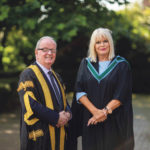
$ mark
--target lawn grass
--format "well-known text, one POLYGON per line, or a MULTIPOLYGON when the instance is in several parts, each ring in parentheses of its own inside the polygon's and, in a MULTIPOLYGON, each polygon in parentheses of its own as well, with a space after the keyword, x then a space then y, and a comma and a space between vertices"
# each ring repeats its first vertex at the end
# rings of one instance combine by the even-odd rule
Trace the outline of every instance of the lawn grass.
POLYGON ((135 116, 135 117, 139 117, 141 113, 142 114, 144 114, 144 116, 149 122, 150 124, 150 95, 142 94, 133 94, 132 98, 133 96, 133 102, 132 100, 133 104, 133 108, 135 116), (139 115, 139 116, 136 116, 136 114, 140 114, 139 115))

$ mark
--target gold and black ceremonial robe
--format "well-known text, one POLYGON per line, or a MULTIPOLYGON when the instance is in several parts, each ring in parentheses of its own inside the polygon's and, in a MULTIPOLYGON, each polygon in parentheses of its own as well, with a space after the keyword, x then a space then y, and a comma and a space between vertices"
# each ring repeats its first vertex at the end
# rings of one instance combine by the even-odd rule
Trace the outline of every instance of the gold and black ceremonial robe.
POLYGON ((116 56, 110 63, 106 70, 105 70, 100 76, 98 72, 99 68, 98 63, 91 62, 89 58, 84 58, 81 63, 78 71, 76 83, 75 88, 75 92, 83 92, 87 93, 88 98, 97 108, 102 109, 113 99, 119 100, 122 104, 121 106, 114 110, 112 114, 108 115, 106 120, 97 124, 98 125, 93 125, 87 126, 88 121, 93 115, 81 104, 77 103, 75 95, 74 97, 71 109, 72 109, 72 115, 73 117, 69 125, 70 131, 68 143, 68 149, 74 150, 77 149, 77 137, 82 135, 82 150, 133 150, 134 146, 133 123, 132 98, 132 82, 131 69, 128 62, 122 57, 116 56))
MULTIPOLYGON (((43 71, 42 72, 41 68, 35 63, 31 65, 21 73, 17 91, 18 91, 20 99, 21 105, 21 110, 20 133, 20 138, 21 150, 64 150, 66 137, 65 127, 57 128, 56 125, 58 121, 59 116, 59 112, 62 111, 60 106, 57 101, 55 95, 49 82, 43 71)), ((64 89, 62 81, 59 75, 52 71, 60 89, 63 103, 63 110, 64 110, 68 109, 69 105, 67 105, 64 89)))

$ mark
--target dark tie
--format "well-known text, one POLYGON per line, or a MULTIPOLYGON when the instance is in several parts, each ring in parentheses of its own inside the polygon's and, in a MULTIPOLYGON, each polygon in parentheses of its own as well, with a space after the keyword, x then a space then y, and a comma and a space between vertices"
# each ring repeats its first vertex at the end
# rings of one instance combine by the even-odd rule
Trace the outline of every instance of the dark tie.
POLYGON ((58 85, 56 85, 57 83, 53 74, 50 70, 48 73, 50 77, 51 83, 53 89, 58 102, 62 110, 63 105, 62 102, 62 100, 60 92, 58 85))

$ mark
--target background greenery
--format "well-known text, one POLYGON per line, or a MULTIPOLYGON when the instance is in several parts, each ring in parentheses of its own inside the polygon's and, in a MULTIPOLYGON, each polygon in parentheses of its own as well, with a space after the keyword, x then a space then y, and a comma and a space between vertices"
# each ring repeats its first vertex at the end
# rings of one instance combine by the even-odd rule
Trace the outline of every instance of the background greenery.
POLYGON ((104 1, 108 3, 128 4, 128 0, 49 0, 1 0, 0 3, 0 105, 0 111, 11 110, 17 107, 19 102, 16 90, 20 72, 27 66, 34 61, 34 50, 37 40, 44 35, 49 35, 54 37, 58 45, 57 59, 54 66, 55 70, 62 76, 67 88, 67 92, 73 91, 76 75, 81 59, 86 56, 90 37, 94 29, 100 27, 105 27, 111 29, 115 44, 116 53, 126 58, 130 62, 133 73, 133 93, 150 93, 150 68, 149 70, 150 63, 150 9, 148 6, 150 0, 144 0, 143 2, 147 1, 147 4, 140 5, 136 3, 131 7, 127 7, 123 10, 119 11, 115 11, 109 10, 103 2, 104 1))

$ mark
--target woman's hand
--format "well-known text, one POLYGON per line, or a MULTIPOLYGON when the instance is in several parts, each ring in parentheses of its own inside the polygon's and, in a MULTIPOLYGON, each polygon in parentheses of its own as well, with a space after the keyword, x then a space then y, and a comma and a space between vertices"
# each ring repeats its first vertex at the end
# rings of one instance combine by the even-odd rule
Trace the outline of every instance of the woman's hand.
POLYGON ((97 123, 105 121, 107 118, 107 114, 103 108, 103 110, 99 109, 96 109, 98 110, 94 112, 93 117, 90 118, 88 122, 87 126, 92 125, 96 125, 97 123))

